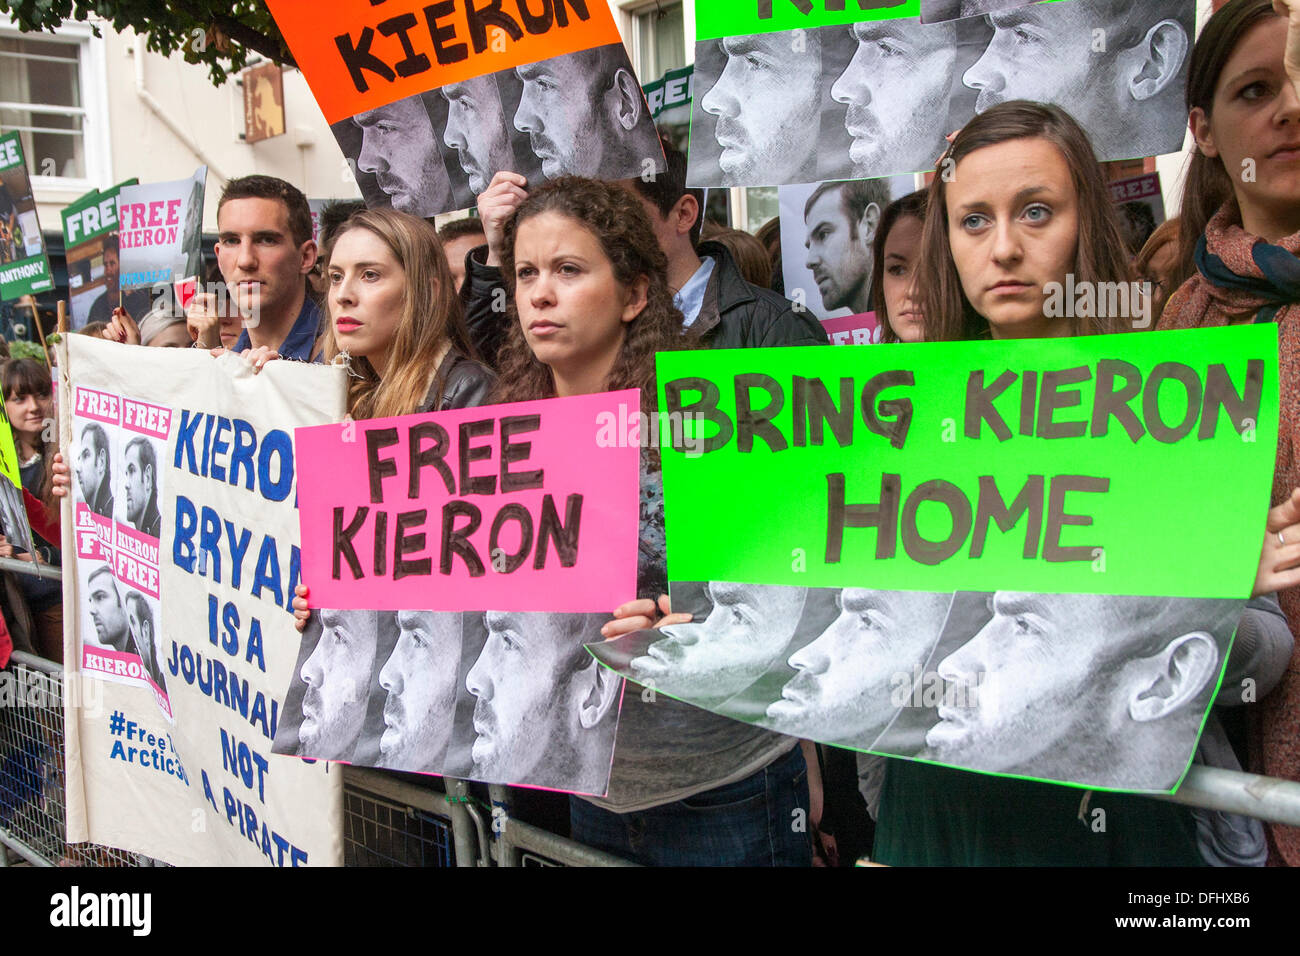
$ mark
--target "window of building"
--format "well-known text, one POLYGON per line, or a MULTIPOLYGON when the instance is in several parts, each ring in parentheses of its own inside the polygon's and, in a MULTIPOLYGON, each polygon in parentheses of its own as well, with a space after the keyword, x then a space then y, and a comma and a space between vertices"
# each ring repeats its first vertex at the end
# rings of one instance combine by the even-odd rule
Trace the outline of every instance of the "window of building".
POLYGON ((63 29, 58 37, 0 30, 0 132, 18 131, 34 184, 57 186, 101 185, 109 176, 104 166, 108 152, 106 134, 107 106, 103 88, 102 40, 92 37, 88 27, 77 25, 63 29))
POLYGON ((666 72, 686 66, 687 60, 684 13, 682 2, 669 3, 657 3, 652 7, 638 9, 633 15, 634 48, 637 55, 636 67, 642 83, 651 82, 663 76, 666 72))

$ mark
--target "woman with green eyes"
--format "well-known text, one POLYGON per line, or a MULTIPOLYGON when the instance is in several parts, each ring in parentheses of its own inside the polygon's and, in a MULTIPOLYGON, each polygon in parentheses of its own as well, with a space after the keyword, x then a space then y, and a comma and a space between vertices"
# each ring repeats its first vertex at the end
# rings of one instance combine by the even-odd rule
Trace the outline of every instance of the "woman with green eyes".
MULTIPOLYGON (((1166 304, 1160 327, 1174 329, 1266 321, 1278 326, 1281 396, 1281 420, 1272 496, 1276 512, 1284 509, 1300 479, 1295 453, 1297 435, 1296 386, 1300 379, 1300 28, 1297 0, 1230 0, 1208 20, 1190 58, 1187 94, 1189 123, 1195 142, 1182 200, 1180 246, 1182 284, 1166 304)), ((1258 738, 1250 743, 1256 771, 1300 781, 1300 654, 1292 656, 1276 690, 1259 698, 1258 738)), ((1300 528, 1276 526, 1268 526, 1257 589, 1276 592, 1293 634, 1300 626, 1300 528)), ((1300 866, 1300 827, 1269 826, 1271 863, 1300 866)))
MULTIPOLYGON (((1128 282, 1129 266, 1102 172, 1084 130, 1059 107, 1015 100, 987 109, 956 134, 929 189, 915 288, 924 316, 924 341, 1039 338, 1123 331, 1129 319, 1050 316, 1044 287, 1073 273, 1076 282, 1128 282)), ((983 775, 890 758, 883 778, 873 859, 892 865, 1199 865, 1193 818, 1185 808, 1136 796, 1090 794, 1072 788, 983 775), (1092 807, 1106 810, 1102 818, 1091 813, 1092 807)))

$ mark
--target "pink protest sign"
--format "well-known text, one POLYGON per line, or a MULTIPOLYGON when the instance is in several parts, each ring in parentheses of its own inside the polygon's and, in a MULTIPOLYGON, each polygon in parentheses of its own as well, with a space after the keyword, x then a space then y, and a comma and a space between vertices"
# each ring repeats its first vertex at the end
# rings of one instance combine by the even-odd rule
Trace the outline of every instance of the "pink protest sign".
POLYGON ((863 314, 821 319, 821 323, 832 345, 877 344, 880 340, 880 328, 874 311, 863 314))
POLYGON ((610 609, 635 597, 639 507, 639 449, 635 441, 610 441, 600 424, 640 410, 637 390, 617 392, 296 429, 303 581, 310 585, 311 606, 335 609, 547 611, 577 613, 610 609))

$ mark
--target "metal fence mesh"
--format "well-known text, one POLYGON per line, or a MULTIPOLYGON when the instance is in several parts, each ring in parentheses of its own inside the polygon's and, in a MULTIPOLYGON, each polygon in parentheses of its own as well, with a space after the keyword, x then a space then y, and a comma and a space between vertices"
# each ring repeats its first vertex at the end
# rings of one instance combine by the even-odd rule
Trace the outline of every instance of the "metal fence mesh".
POLYGON ((451 830, 449 821, 426 811, 388 799, 348 782, 344 794, 344 866, 379 866, 452 867, 453 863, 451 830))
POLYGON ((116 849, 90 844, 66 844, 62 673, 15 661, 4 675, 8 706, 0 706, 0 833, 27 859, 56 865, 105 867, 150 865, 150 859, 116 849))

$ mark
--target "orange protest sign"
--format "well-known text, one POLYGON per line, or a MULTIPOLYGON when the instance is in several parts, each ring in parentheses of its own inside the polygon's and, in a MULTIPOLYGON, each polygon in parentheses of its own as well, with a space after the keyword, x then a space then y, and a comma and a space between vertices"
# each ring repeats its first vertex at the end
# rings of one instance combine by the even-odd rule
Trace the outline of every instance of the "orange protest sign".
POLYGON ((622 41, 611 13, 604 0, 439 0, 429 3, 418 0, 332 0, 328 5, 297 0, 268 0, 268 5, 329 124, 440 86, 578 51, 622 41))

